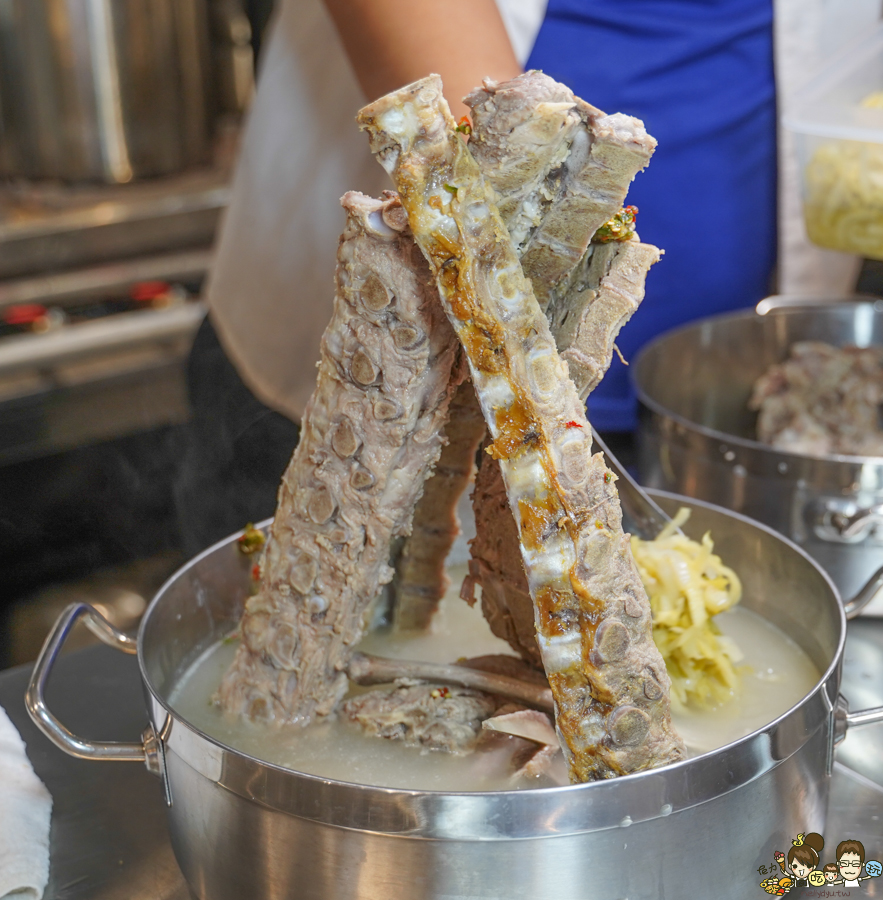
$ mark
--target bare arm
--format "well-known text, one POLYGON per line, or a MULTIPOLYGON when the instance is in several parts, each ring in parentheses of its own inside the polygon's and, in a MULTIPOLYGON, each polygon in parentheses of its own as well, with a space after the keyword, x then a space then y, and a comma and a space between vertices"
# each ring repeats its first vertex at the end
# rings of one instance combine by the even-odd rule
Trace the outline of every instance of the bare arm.
POLYGON ((366 97, 371 100, 432 73, 441 75, 452 110, 458 119, 469 111, 460 101, 486 77, 503 81, 522 72, 494 0, 325 0, 366 97))

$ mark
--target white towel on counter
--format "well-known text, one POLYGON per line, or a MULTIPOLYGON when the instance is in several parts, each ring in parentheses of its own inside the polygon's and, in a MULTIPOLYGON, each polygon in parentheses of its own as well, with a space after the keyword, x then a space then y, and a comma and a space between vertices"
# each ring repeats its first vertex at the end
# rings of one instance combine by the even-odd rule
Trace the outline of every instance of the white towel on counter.
POLYGON ((49 839, 52 802, 51 795, 35 773, 25 752, 25 744, 4 710, 0 706, 0 900, 40 900, 47 885, 49 872, 49 839))

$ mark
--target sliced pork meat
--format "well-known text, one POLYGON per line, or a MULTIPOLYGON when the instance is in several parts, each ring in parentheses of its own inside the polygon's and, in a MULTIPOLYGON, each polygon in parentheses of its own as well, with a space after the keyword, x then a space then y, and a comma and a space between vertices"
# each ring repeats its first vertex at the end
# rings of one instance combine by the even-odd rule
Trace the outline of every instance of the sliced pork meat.
POLYGON ((650 608, 625 536, 614 481, 600 454, 592 456, 590 431, 583 405, 559 355, 546 319, 519 264, 517 253, 478 167, 456 131, 436 75, 380 99, 360 112, 359 122, 369 133, 372 149, 397 186, 415 238, 436 277, 442 303, 466 353, 476 391, 491 437, 490 453, 500 461, 511 510, 516 519, 534 607, 540 651, 556 704, 556 726, 572 781, 587 781, 637 771, 683 758, 686 749, 671 725, 667 673, 652 638, 650 608))
POLYGON ((309 721, 331 713, 347 688, 346 665, 353 648, 364 632, 366 613, 379 588, 393 576, 388 563, 392 539, 408 532, 415 504, 443 445, 441 434, 453 390, 451 372, 459 349, 441 308, 432 276, 413 240, 399 199, 390 192, 381 201, 350 192, 342 200, 348 219, 339 250, 333 318, 323 336, 316 389, 304 413, 300 442, 282 481, 275 518, 261 564, 259 591, 248 600, 241 625, 242 644, 218 691, 217 700, 228 713, 281 723, 309 721))
POLYGON ((782 450, 813 455, 837 454, 883 456, 883 429, 881 425, 881 405, 883 401, 883 350, 878 347, 861 348, 853 346, 838 347, 822 342, 799 342, 791 346, 788 360, 772 367, 756 381, 748 408, 758 411, 757 432, 759 440, 782 450))

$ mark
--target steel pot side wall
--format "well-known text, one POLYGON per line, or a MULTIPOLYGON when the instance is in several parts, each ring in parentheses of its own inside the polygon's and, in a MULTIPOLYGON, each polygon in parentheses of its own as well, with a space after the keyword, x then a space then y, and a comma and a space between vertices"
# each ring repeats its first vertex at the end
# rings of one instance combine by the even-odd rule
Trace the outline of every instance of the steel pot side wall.
POLYGON ((824 829, 830 777, 820 777, 827 749, 827 735, 822 728, 797 753, 764 776, 738 790, 679 813, 645 822, 585 834, 522 840, 474 841, 418 839, 319 824, 249 801, 198 775, 174 754, 166 756, 173 807, 169 809, 172 843, 184 875, 199 897, 214 900, 239 900, 243 897, 288 897, 296 900, 498 900, 502 898, 554 898, 560 900, 658 900, 662 897, 703 896, 712 882, 718 898, 741 900, 759 891, 757 867, 769 864, 774 851, 787 847, 796 833, 824 829))
MULTIPOLYGON (((738 462, 731 441, 701 441, 702 445, 670 418, 642 407, 639 437, 639 466, 643 483, 649 487, 701 498, 765 523, 798 544, 829 572, 843 598, 856 595, 883 560, 883 547, 875 540, 866 540, 854 543, 818 537, 816 530, 827 509, 856 500, 871 503, 874 499, 861 497, 850 489, 852 482, 841 487, 813 488, 804 481, 792 480, 775 475, 753 473, 738 462), (734 451, 733 462, 723 458, 734 451)), ((873 496, 878 503, 883 499, 882 494, 873 496)))

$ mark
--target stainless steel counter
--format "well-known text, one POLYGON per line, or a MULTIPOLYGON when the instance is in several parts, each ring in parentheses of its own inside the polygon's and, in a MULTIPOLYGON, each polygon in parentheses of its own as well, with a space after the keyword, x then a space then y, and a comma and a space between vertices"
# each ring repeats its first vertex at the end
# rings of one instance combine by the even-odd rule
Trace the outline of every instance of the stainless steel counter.
MULTIPOLYGON (((35 769, 53 795, 50 880, 46 900, 187 900, 191 897, 170 848, 160 781, 134 763, 102 764, 73 759, 62 753, 39 733, 26 714, 22 701, 30 669, 24 667, 0 673, 0 702, 22 734, 35 769)), ((106 740, 137 740, 146 722, 136 660, 102 646, 66 655, 58 663, 48 693, 49 706, 69 728, 85 737, 106 740)), ((831 843, 854 837, 864 842, 869 858, 881 859, 883 850, 883 724, 851 732, 838 752, 825 835, 831 843)), ((883 620, 864 619, 851 623, 845 659, 843 689, 853 709, 883 704, 883 620)), ((859 892, 866 898, 883 897, 883 877, 863 882, 859 892)), ((740 864, 736 860, 710 860, 705 864, 717 868, 740 864)), ((816 889, 807 889, 804 896, 816 896, 816 889)))

